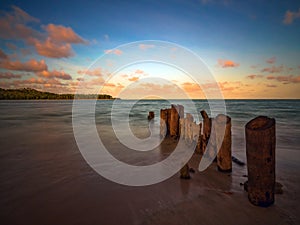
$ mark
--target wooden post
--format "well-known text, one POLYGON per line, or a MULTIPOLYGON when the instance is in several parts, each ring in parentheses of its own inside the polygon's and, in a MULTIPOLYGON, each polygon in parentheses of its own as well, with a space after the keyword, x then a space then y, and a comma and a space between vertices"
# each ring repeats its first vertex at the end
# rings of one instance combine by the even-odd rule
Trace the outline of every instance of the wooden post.
POLYGON ((170 129, 171 117, 171 109, 170 108, 166 109, 167 111, 167 134, 169 137, 170 133, 170 129))
POLYGON ((202 123, 199 123, 199 136, 198 138, 196 147, 195 152, 201 154, 201 155, 203 154, 202 149, 202 136, 203 136, 201 132, 202 132, 202 123))
POLYGON ((155 116, 153 111, 150 111, 148 115, 148 120, 150 120, 154 119, 154 115, 155 116))
POLYGON ((264 116, 259 116, 252 120, 247 123, 245 127, 246 141, 247 169, 248 167, 248 197, 250 202, 255 205, 266 207, 274 203, 275 175, 275 146, 276 142, 275 127, 275 119, 264 116))
POLYGON ((180 178, 183 179, 190 179, 189 168, 188 164, 187 163, 181 168, 180 173, 180 178))
POLYGON ((203 119, 203 127, 202 144, 202 153, 204 153, 206 149, 210 136, 211 132, 211 128, 212 122, 211 118, 208 117, 207 113, 203 110, 200 112, 203 119))
POLYGON ((160 112, 160 136, 163 137, 167 136, 168 134, 168 129, 167 131, 168 123, 167 125, 168 121, 168 113, 167 109, 161 109, 160 112))
POLYGON ((231 146, 232 142, 231 133, 231 119, 230 117, 223 114, 219 114, 215 119, 214 121, 216 140, 216 146, 218 151, 219 149, 217 156, 217 163, 219 171, 227 172, 231 172, 232 170, 232 155, 231 146))
POLYGON ((178 110, 179 112, 178 106, 176 106, 172 104, 171 106, 170 113, 170 136, 176 138, 178 137, 179 131, 179 114, 178 110))
POLYGON ((185 139, 188 144, 191 144, 192 142, 192 124, 194 120, 193 116, 191 115, 193 114, 188 113, 186 114, 185 125, 185 139))
POLYGON ((185 137, 185 123, 186 119, 184 118, 180 118, 179 122, 180 130, 179 128, 180 133, 179 134, 180 138, 184 139, 185 137))

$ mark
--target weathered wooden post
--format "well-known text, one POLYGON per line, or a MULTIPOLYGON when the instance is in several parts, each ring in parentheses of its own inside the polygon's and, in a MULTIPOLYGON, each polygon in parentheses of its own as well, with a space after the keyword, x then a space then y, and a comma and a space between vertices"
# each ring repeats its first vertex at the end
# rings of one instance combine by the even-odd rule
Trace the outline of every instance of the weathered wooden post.
POLYGON ((209 118, 205 110, 203 110, 200 112, 203 119, 203 127, 202 144, 202 153, 204 153, 206 149, 206 147, 208 143, 209 137, 210 139, 211 129, 212 122, 211 118, 209 118))
POLYGON ((249 200, 252 204, 265 207, 270 205, 274 203, 275 175, 275 146, 276 142, 275 129, 275 119, 264 116, 259 116, 252 120, 247 123, 245 127, 246 141, 246 153, 247 157, 248 177, 248 196, 249 200))
POLYGON ((153 111, 150 111, 148 115, 148 119, 149 121, 153 119, 154 119, 155 114, 154 113, 153 111))
POLYGON ((186 163, 180 170, 180 178, 183 179, 190 179, 189 168, 188 164, 186 163))
POLYGON ((167 131, 168 123, 167 125, 168 121, 168 113, 167 109, 161 109, 160 112, 160 136, 163 137, 168 135, 168 129, 167 131))
POLYGON ((193 114, 187 113, 186 112, 185 127, 185 139, 188 144, 191 144, 192 142, 192 124, 194 120, 193 116, 191 115, 193 114))
POLYGON ((203 136, 201 132, 202 132, 202 123, 199 123, 199 136, 198 138, 196 147, 195 152, 201 154, 201 155, 203 154, 202 149, 202 136, 203 136))
POLYGON ((170 136, 176 138, 178 137, 179 131, 179 107, 172 104, 171 106, 170 113, 170 136))
POLYGON ((217 156, 217 162, 218 168, 220 171, 227 172, 231 172, 232 170, 232 153, 231 146, 232 142, 231 133, 231 119, 230 117, 223 114, 219 114, 214 120, 215 133, 216 143, 217 150, 219 150, 217 156))

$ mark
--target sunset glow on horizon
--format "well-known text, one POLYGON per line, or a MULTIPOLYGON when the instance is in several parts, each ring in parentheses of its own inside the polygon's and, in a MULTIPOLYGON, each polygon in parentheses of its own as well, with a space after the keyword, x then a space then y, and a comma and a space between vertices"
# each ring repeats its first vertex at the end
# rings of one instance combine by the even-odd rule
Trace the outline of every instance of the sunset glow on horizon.
MULTIPOLYGON (((112 70, 114 64, 130 55, 119 46, 145 40, 155 40, 173 43, 189 50, 201 58, 213 75, 225 99, 300 99, 300 1, 288 1, 272 4, 267 1, 203 0, 195 1, 151 1, 143 0, 141 1, 114 1, 99 1, 80 2, 56 1, 40 5, 30 1, 13 1, 0 3, 0 41, 0 89, 28 88, 57 93, 75 93, 80 83, 84 83, 85 93, 103 93, 126 99, 151 98, 162 98, 178 99, 185 98, 202 99, 207 97, 201 88, 209 88, 209 82, 201 87, 187 74, 175 67, 161 63, 143 62, 125 66, 117 71, 112 70), (103 66, 95 66, 95 62, 105 54, 112 57, 103 66)), ((167 53, 155 52, 158 46, 154 44, 145 44, 141 42, 136 49, 136 54, 167 54, 177 60, 189 60, 181 57, 176 48, 169 48, 167 53)))

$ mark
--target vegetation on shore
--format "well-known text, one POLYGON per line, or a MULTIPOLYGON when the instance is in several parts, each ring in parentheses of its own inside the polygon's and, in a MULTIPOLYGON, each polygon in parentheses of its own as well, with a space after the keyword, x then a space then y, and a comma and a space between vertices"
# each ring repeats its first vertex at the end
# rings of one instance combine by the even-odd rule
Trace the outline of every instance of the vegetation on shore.
MULTIPOLYGON (((0 100, 48 100, 46 99, 53 100, 63 100, 74 99, 75 94, 59 94, 48 92, 43 92, 33 89, 29 88, 17 89, 4 89, 0 88, 0 100)), ((98 99, 111 100, 116 99, 111 96, 106 94, 98 94, 100 95, 94 94, 79 94, 81 95, 76 95, 76 99, 98 99)))

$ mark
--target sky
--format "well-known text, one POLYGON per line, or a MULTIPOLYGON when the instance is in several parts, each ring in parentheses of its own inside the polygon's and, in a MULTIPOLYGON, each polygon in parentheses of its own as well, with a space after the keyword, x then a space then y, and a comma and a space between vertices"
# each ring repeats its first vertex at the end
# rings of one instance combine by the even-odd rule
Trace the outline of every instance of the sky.
POLYGON ((0 2, 0 87, 5 89, 18 88, 31 88, 58 93, 105 93, 116 97, 137 99, 142 98, 210 98, 212 86, 217 85, 223 97, 229 99, 300 99, 300 1, 281 1, 255 0, 251 1, 229 0, 166 0, 156 1, 152 0, 128 1, 69 1, 63 0, 55 1, 9 1, 5 0, 0 2), (193 57, 197 57, 199 64, 193 62, 193 57))

